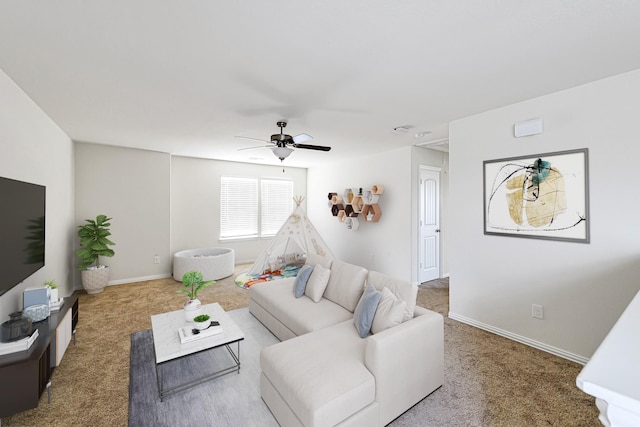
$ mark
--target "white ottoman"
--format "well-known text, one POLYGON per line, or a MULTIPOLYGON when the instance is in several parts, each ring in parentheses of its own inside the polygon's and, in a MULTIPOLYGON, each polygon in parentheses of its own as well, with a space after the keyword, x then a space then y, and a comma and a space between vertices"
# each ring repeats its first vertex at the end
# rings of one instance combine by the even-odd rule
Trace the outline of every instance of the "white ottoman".
POLYGON ((204 280, 216 280, 230 276, 234 273, 235 262, 234 255, 234 250, 229 248, 203 248, 179 251, 175 253, 173 260, 173 276, 175 280, 182 281, 182 276, 189 271, 198 271, 202 273, 204 280))

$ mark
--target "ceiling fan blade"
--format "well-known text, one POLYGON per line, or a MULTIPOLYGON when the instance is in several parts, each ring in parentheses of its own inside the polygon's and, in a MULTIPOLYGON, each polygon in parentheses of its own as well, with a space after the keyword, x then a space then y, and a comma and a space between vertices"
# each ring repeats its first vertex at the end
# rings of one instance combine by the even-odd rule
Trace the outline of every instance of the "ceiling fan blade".
POLYGON ((295 143, 291 145, 296 148, 307 149, 322 151, 330 151, 332 147, 314 145, 304 144, 297 144, 295 143))
POLYGON ((259 141, 267 143, 270 143, 270 141, 262 139, 249 137, 241 136, 234 136, 237 138, 247 139, 259 141))
POLYGON ((241 148, 236 151, 241 151, 254 149, 263 148, 273 148, 272 146, 268 145, 260 145, 262 146, 257 146, 242 148, 241 148))
POLYGON ((313 137, 307 134, 303 133, 292 137, 293 142, 295 143, 299 143, 311 140, 313 137))

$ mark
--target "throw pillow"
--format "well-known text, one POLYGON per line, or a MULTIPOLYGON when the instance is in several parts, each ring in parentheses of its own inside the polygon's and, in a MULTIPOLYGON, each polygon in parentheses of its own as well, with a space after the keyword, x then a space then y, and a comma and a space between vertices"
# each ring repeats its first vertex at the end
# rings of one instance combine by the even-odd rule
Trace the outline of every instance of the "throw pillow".
POLYGON ((304 294, 310 298, 316 303, 320 301, 328 283, 330 274, 331 271, 320 264, 317 264, 313 269, 308 281, 305 289, 304 294))
POLYGON ((368 283, 372 283, 376 288, 377 290, 381 291, 385 288, 387 288, 399 299, 406 302, 404 321, 411 319, 414 315, 414 310, 416 305, 417 293, 417 286, 414 284, 390 277, 378 272, 370 271, 368 277, 368 283))
POLYGON ((401 324, 403 321, 407 303, 397 298, 388 288, 384 288, 375 314, 371 328, 372 333, 375 334, 392 327, 401 324))
POLYGON ((369 284, 365 289, 355 309, 353 321, 360 337, 364 338, 369 334, 379 302, 382 296, 382 292, 377 291, 373 285, 369 284))
POLYGON ((304 265, 299 271, 296 277, 294 284, 294 294, 296 298, 300 298, 304 293, 310 276, 314 268, 312 265, 304 265))

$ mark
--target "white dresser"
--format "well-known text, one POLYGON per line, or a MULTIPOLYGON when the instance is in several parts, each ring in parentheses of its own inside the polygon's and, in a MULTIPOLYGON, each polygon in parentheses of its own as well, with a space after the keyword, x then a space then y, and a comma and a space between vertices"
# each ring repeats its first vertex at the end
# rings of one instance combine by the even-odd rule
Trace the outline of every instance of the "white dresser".
POLYGON ((626 309, 577 378, 577 386, 586 393, 596 398, 596 404, 601 413, 599 419, 606 427, 635 427, 640 426, 640 291, 626 309))

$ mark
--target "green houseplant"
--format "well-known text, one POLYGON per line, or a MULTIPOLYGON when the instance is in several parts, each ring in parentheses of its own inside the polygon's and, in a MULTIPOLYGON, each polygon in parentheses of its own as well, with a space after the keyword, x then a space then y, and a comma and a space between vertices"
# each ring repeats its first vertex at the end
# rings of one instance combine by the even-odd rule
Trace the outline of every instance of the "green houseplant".
POLYGON ((202 314, 197 316, 196 315, 193 319, 194 323, 195 323, 196 329, 201 330, 208 328, 211 324, 210 317, 208 314, 202 314))
POLYGON ((80 248, 76 251, 76 255, 80 258, 80 262, 77 267, 81 271, 83 287, 90 294, 94 294, 102 292, 108 283, 109 275, 109 267, 99 263, 101 257, 112 257, 115 253, 109 246, 116 244, 108 238, 111 234, 110 229, 110 218, 105 215, 98 215, 95 220, 91 219, 85 220, 85 224, 79 226, 78 231, 78 235, 80 238, 80 248))
POLYGON ((59 295, 58 291, 58 287, 54 280, 48 280, 44 282, 44 286, 48 287, 50 290, 50 302, 53 303, 57 302, 58 300, 59 295))
POLYGON ((194 317, 200 314, 201 304, 200 300, 197 299, 197 295, 200 290, 215 283, 213 280, 208 281, 204 281, 202 273, 198 271, 187 271, 182 278, 184 289, 178 290, 178 293, 184 293, 188 298, 184 305, 185 319, 190 322, 193 321, 194 317))

